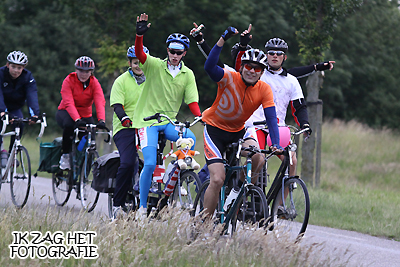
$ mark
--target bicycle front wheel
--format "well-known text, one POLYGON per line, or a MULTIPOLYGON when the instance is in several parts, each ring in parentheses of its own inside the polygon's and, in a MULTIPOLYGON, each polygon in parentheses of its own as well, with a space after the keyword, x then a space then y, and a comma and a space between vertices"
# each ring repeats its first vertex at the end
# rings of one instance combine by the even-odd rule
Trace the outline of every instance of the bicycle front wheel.
POLYGON ((232 233, 238 229, 238 223, 241 223, 242 228, 246 230, 246 224, 257 227, 265 226, 269 215, 269 209, 265 195, 263 191, 257 186, 251 186, 253 185, 247 187, 246 193, 243 197, 238 200, 239 201, 236 212, 234 212, 234 215, 231 220, 232 229, 232 233))
POLYGON ((80 178, 80 196, 82 208, 88 212, 91 212, 96 206, 100 193, 95 190, 91 187, 93 180, 93 172, 91 171, 93 164, 97 159, 99 157, 98 152, 94 150, 90 150, 88 153, 86 158, 82 166, 80 178))
POLYGON ((204 182, 200 187, 195 198, 193 205, 193 207, 190 212, 190 215, 193 216, 193 217, 198 215, 203 212, 204 208, 204 195, 210 183, 210 181, 209 179, 205 181, 204 182))
POLYGON ((13 160, 13 164, 11 166, 11 172, 10 185, 12 201, 16 207, 21 208, 26 204, 29 195, 31 182, 31 169, 30 158, 28 152, 26 148, 22 146, 18 146, 16 149, 15 156, 13 160))
POLYGON ((52 186, 53 196, 55 201, 58 206, 64 206, 67 202, 70 196, 72 189, 72 171, 68 170, 63 170, 59 169, 57 173, 53 173, 52 178, 52 186))
POLYGON ((271 219, 273 223, 273 229, 286 233, 291 240, 298 241, 303 236, 308 224, 310 209, 310 202, 307 188, 304 182, 299 177, 294 177, 287 180, 284 185, 284 201, 282 201, 282 189, 280 189, 273 203, 271 219))
POLYGON ((179 206, 184 209, 189 209, 190 211, 193 207, 194 203, 197 193, 201 186, 201 182, 198 176, 195 172, 191 171, 181 171, 182 174, 180 178, 180 185, 177 183, 172 194, 172 204, 179 206))

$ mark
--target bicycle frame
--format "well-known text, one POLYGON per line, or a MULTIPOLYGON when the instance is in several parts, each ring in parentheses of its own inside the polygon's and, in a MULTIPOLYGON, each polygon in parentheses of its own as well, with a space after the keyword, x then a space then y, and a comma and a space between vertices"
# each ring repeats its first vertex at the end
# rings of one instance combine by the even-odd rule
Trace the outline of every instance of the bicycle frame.
MULTIPOLYGON (((94 139, 92 137, 92 131, 96 128, 96 124, 88 124, 86 125, 87 129, 85 130, 81 130, 78 128, 74 130, 75 139, 75 143, 72 150, 73 152, 73 169, 72 167, 73 173, 73 180, 75 181, 79 181, 79 177, 82 170, 81 169, 82 163, 84 163, 84 167, 86 168, 87 158, 88 155, 90 150, 96 150, 96 143, 94 139), (77 148, 77 144, 79 144, 78 133, 81 132, 86 132, 87 130, 88 134, 87 142, 81 152, 78 152, 77 148)), ((104 140, 110 143, 110 133, 108 132, 96 132, 99 134, 107 134, 109 135, 107 140, 104 140)))

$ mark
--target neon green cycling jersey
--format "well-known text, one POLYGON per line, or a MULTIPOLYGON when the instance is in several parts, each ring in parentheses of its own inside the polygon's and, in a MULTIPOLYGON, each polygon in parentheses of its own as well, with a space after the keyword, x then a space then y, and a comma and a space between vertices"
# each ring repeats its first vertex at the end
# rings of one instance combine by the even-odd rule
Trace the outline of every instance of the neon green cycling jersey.
MULTIPOLYGON (((198 102, 198 93, 194 75, 192 71, 182 63, 181 71, 174 77, 172 76, 168 68, 166 59, 162 60, 147 54, 147 58, 145 62, 141 67, 146 77, 146 79, 142 92, 135 110, 135 115, 132 120, 134 128, 143 128, 151 125, 155 121, 143 121, 143 118, 153 115, 158 112, 168 115, 172 119, 174 120, 179 110, 183 99, 186 104, 189 104, 193 102, 198 102)), ((166 124, 169 122, 165 122, 162 124, 166 124)))
MULTIPOLYGON (((132 120, 134 117, 136 105, 141 93, 144 84, 138 85, 134 77, 132 77, 128 70, 115 80, 111 90, 110 101, 110 106, 113 106, 115 104, 123 104, 124 110, 128 117, 132 120)), ((126 128, 122 126, 121 122, 117 116, 114 111, 113 116, 113 136, 119 131, 126 128)))

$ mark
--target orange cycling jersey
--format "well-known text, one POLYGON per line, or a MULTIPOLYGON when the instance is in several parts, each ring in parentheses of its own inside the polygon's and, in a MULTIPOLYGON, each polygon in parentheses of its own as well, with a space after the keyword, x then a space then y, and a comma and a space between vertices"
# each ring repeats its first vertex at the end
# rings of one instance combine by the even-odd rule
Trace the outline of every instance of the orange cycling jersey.
POLYGON ((202 115, 202 119, 205 123, 229 132, 237 132, 243 129, 245 121, 249 118, 258 107, 262 104, 263 108, 274 107, 273 94, 271 88, 268 84, 260 80, 253 86, 247 86, 242 79, 240 72, 232 72, 225 69, 223 78, 218 83, 218 91, 216 99, 211 107, 204 111, 202 115))

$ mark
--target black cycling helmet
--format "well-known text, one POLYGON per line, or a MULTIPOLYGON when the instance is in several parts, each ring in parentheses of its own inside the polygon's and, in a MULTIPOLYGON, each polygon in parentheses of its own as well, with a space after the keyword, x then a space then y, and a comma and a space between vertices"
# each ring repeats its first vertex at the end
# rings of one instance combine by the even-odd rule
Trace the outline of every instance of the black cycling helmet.
POLYGON ((287 53, 288 49, 288 45, 287 44, 283 39, 277 38, 271 38, 265 45, 266 51, 271 50, 283 51, 283 52, 287 53))
POLYGON ((95 64, 93 60, 90 57, 86 56, 81 56, 76 60, 75 65, 76 69, 83 70, 94 70, 95 68, 95 64))

